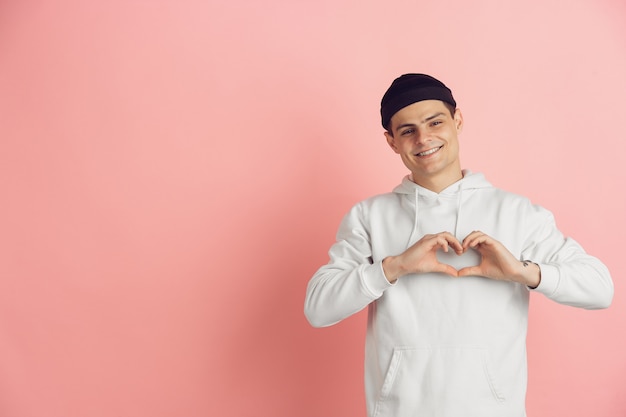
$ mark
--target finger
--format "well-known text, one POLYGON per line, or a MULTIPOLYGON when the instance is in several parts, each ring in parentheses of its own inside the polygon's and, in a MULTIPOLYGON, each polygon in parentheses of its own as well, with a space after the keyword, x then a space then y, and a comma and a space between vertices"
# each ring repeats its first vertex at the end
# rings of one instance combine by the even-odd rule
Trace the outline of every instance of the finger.
POLYGON ((453 236, 446 232, 444 232, 434 236, 434 246, 445 251, 446 252, 448 252, 450 244, 451 244, 455 245, 455 241, 457 243, 459 242, 455 240, 453 236))
POLYGON ((463 243, 463 247, 464 249, 471 248, 476 249, 480 244, 485 243, 486 239, 486 236, 482 235, 477 235, 470 238, 466 238, 463 243))
POLYGON ((472 267, 467 267, 463 268, 458 271, 458 277, 471 276, 483 276, 482 269, 478 266, 470 266, 472 267))
POLYGON ((444 252, 448 252, 449 250, 449 246, 448 242, 445 238, 444 236, 438 236, 437 241, 438 245, 444 252))
POLYGON ((451 276, 457 277, 458 275, 458 271, 453 267, 451 265, 440 263, 435 270, 435 272, 441 272, 451 276))
POLYGON ((461 243, 455 236, 448 232, 444 232, 440 234, 446 241, 448 246, 450 246, 458 253, 462 253, 463 251, 463 247, 461 243))
POLYGON ((478 231, 473 231, 463 239, 462 244, 463 247, 465 248, 469 247, 470 242, 472 242, 477 237, 482 235, 482 232, 478 231))
POLYGON ((450 244, 457 254, 461 254, 464 252, 464 248, 461 243, 457 240, 453 241, 455 242, 449 242, 450 244))
POLYGON ((485 234, 483 232, 478 230, 474 230, 465 237, 464 241, 468 239, 474 238, 476 236, 485 234))
POLYGON ((477 232, 466 237, 463 243, 463 247, 466 249, 468 248, 479 249, 479 246, 486 244, 491 244, 492 240, 489 236, 481 232, 477 232))

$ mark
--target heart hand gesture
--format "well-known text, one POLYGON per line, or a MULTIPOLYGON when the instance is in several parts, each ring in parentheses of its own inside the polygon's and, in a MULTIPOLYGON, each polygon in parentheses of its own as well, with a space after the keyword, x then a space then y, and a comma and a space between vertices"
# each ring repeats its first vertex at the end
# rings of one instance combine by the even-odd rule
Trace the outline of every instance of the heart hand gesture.
POLYGON ((540 283, 540 271, 537 265, 517 260, 506 247, 498 241, 479 231, 474 231, 467 236, 461 244, 450 232, 444 232, 432 235, 426 235, 400 255, 387 257, 383 261, 383 268, 385 275, 392 284, 402 275, 435 272, 441 272, 455 277, 472 276, 480 276, 492 279, 519 282, 534 288, 540 283), (440 249, 447 253, 451 247, 458 256, 470 249, 476 250, 481 256, 481 261, 479 265, 467 267, 457 270, 452 266, 440 262, 436 256, 436 252, 440 249), (529 268, 530 264, 535 266, 529 268))

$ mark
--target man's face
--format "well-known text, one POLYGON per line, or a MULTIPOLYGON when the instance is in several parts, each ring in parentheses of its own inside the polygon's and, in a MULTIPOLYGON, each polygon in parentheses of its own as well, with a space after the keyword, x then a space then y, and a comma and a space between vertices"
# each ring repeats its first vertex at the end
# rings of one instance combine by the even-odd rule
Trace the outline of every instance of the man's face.
POLYGON ((458 135, 461 131, 463 122, 461 112, 457 109, 453 117, 442 101, 436 100, 425 100, 410 105, 397 112, 392 118, 389 128, 392 134, 384 132, 390 146, 401 158, 406 167, 412 172, 413 181, 425 187, 437 192, 462 178, 459 155, 458 135))

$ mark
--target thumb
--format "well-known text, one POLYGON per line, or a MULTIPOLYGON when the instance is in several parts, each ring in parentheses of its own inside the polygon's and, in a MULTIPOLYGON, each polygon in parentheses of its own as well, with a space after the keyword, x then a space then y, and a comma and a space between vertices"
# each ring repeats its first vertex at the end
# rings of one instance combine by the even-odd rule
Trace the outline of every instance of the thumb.
POLYGON ((457 277, 458 276, 458 272, 455 268, 450 265, 446 264, 442 264, 440 263, 437 268, 436 272, 441 272, 451 276, 457 277))
POLYGON ((478 266, 469 266, 471 267, 466 267, 461 269, 457 272, 459 277, 468 276, 482 276, 482 271, 480 267, 478 266))

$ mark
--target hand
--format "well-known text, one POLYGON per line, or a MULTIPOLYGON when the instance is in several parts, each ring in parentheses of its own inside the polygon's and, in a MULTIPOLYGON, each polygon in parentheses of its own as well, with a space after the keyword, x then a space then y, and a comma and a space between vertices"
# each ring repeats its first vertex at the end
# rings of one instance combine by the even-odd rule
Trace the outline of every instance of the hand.
POLYGON ((440 262, 436 256, 436 252, 440 249, 447 253, 451 247, 459 256, 463 253, 464 249, 460 242, 450 232, 444 232, 433 235, 426 235, 400 255, 387 257, 383 261, 383 268, 385 275, 391 283, 395 282, 400 276, 412 273, 418 273, 439 272, 454 276, 458 276, 457 270, 451 266, 440 262))
POLYGON ((479 231, 474 231, 465 238, 462 245, 464 252, 470 248, 474 249, 480 253, 481 257, 480 265, 463 268, 457 272, 459 277, 471 275, 481 276, 497 280, 504 280, 518 282, 522 283, 531 287, 538 287, 540 280, 540 271, 537 265, 533 264, 531 268, 529 262, 523 262, 515 258, 508 249, 498 241, 479 231))

